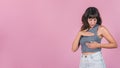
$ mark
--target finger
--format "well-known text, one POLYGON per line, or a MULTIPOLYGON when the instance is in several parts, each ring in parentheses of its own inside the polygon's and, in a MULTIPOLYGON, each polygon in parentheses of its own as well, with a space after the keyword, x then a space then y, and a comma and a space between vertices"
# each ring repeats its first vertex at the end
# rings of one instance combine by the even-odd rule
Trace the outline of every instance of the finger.
POLYGON ((89 45, 86 46, 89 48, 91 48, 91 46, 89 45))
POLYGON ((95 41, 90 41, 90 43, 93 43, 95 41))
POLYGON ((88 41, 86 44, 87 45, 89 45, 88 41))

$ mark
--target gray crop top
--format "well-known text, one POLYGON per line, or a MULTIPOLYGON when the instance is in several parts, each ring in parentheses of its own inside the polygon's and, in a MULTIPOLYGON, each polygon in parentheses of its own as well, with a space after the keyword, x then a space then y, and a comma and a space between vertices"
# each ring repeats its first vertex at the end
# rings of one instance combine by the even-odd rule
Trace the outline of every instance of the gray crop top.
POLYGON ((86 42, 95 41, 99 43, 101 43, 101 38, 99 38, 97 34, 98 26, 100 25, 97 24, 91 29, 87 31, 90 32, 94 33, 94 36, 81 36, 80 41, 81 48, 82 52, 94 52, 101 51, 101 48, 92 49, 87 47, 86 44, 86 42))

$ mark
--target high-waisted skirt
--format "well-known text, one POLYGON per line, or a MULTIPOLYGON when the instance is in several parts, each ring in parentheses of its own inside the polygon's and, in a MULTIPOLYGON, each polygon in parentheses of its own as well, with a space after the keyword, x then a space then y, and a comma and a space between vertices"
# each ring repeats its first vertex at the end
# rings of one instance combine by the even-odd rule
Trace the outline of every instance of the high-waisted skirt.
POLYGON ((105 65, 103 57, 101 51, 88 55, 83 55, 79 56, 82 57, 80 59, 80 63, 79 68, 106 68, 106 65, 105 65))

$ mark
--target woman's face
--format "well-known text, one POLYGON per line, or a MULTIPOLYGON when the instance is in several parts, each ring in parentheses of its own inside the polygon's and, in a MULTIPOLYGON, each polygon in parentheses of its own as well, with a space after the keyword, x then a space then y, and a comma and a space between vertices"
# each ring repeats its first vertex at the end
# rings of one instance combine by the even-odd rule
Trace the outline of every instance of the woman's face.
POLYGON ((88 18, 88 22, 91 29, 92 28, 96 25, 97 21, 97 18, 88 18))

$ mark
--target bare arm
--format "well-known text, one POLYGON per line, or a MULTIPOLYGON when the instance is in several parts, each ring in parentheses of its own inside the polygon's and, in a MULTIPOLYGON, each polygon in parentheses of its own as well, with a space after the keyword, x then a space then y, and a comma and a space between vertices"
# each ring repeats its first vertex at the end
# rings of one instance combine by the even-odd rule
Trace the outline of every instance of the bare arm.
POLYGON ((101 28, 102 36, 109 42, 106 44, 99 44, 100 46, 100 48, 117 48, 117 44, 115 40, 108 30, 106 30, 108 29, 103 26, 101 26, 101 28))
POLYGON ((78 50, 79 46, 77 45, 79 45, 79 41, 81 36, 81 33, 79 31, 78 33, 74 40, 72 44, 72 51, 75 52, 78 50))
POLYGON ((95 33, 88 32, 87 33, 85 29, 84 31, 82 31, 78 32, 78 33, 74 40, 72 44, 72 51, 75 52, 78 50, 80 44, 79 43, 81 36, 93 36, 94 34, 95 33))
POLYGON ((86 43, 86 45, 90 48, 94 48, 92 49, 97 48, 117 48, 117 44, 115 40, 108 30, 106 30, 108 29, 103 26, 100 26, 100 30, 99 28, 100 31, 99 31, 102 37, 106 39, 106 40, 109 42, 104 44, 102 43, 93 42, 91 43, 86 43))

